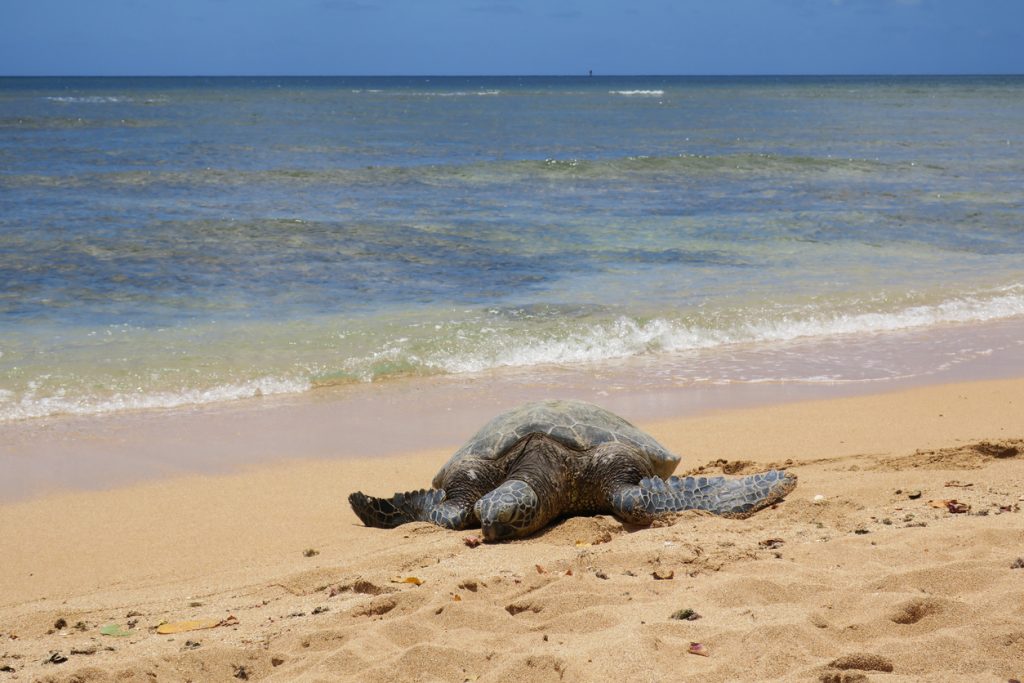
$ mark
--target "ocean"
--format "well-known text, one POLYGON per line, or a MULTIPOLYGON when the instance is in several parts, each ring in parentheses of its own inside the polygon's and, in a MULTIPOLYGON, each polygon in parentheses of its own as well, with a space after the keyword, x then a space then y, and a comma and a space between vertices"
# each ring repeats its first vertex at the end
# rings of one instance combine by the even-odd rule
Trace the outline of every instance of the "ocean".
POLYGON ((1024 77, 0 78, 0 422, 187 406, 440 377, 539 384, 560 373, 610 374, 641 387, 776 383, 801 384, 881 383, 942 374, 963 363, 1021 348, 1024 333, 1024 77))

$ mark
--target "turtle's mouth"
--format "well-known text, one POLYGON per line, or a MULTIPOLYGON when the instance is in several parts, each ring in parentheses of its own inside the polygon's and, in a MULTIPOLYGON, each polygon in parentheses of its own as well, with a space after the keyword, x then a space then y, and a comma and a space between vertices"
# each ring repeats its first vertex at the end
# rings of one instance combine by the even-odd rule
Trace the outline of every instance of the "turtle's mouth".
POLYGON ((516 536, 516 529, 511 525, 498 522, 493 523, 482 525, 482 533, 485 541, 490 542, 506 540, 516 536))

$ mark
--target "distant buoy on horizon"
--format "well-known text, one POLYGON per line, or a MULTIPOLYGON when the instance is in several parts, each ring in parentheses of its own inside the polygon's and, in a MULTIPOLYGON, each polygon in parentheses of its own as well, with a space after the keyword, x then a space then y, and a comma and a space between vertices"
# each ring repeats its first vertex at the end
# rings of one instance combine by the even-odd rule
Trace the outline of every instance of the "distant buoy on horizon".
POLYGON ((592 77, 593 75, 593 71, 592 69, 588 71, 588 76, 592 77))

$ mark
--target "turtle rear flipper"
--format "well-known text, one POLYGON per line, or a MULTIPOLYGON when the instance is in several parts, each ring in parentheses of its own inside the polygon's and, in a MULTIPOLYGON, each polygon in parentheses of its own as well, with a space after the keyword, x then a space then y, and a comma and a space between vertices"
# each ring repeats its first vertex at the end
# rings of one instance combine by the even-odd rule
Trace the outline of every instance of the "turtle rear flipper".
POLYGON ((359 491, 349 495, 349 502, 354 512, 367 527, 392 528, 414 521, 425 521, 453 529, 463 529, 475 521, 471 507, 446 499, 446 492, 442 489, 423 489, 416 491, 395 493, 391 498, 380 498, 368 496, 359 491))
POLYGON ((661 514, 693 509, 706 510, 722 516, 740 518, 746 517, 763 508, 778 502, 795 487, 797 479, 795 475, 778 470, 772 470, 741 478, 711 477, 671 477, 664 481, 657 477, 643 478, 638 485, 620 487, 612 495, 612 511, 624 520, 635 523, 648 523, 661 514))

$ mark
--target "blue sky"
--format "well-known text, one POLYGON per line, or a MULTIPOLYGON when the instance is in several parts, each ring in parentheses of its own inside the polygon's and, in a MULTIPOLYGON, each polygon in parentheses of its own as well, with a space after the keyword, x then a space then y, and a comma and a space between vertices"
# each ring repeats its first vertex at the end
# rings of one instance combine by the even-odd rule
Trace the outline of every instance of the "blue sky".
POLYGON ((234 75, 545 74, 671 74, 1024 73, 1024 0, 444 0, 0 0, 0 75, 234 75))

